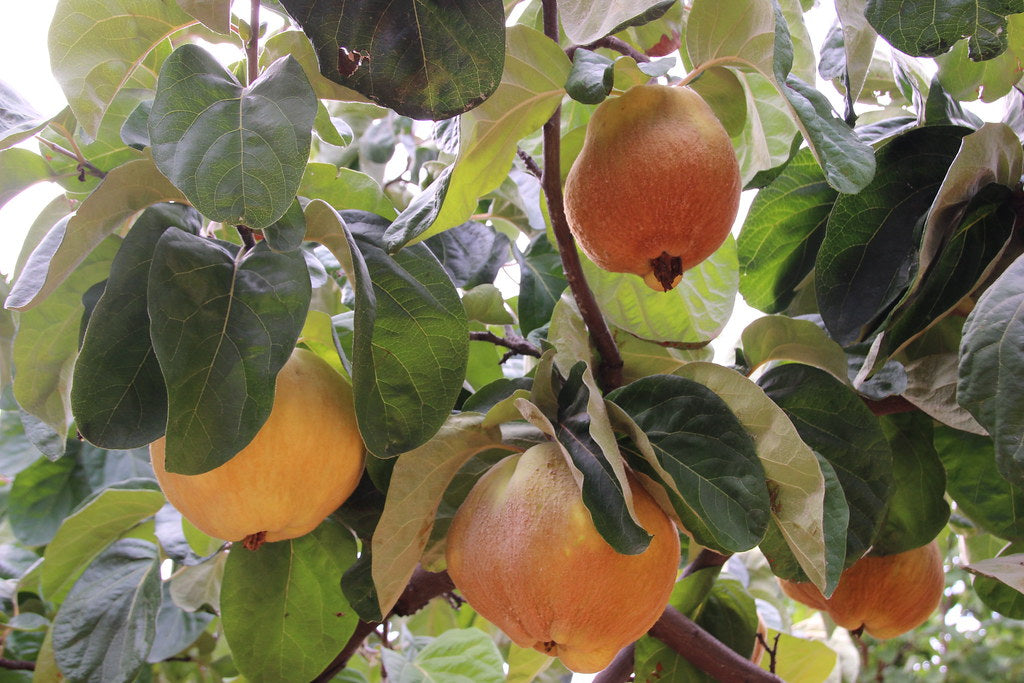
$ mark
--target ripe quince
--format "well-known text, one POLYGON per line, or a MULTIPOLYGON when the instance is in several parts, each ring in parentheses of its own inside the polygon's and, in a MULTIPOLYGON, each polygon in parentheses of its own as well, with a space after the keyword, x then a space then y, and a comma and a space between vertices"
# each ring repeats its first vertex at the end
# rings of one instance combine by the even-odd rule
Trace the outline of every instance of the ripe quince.
POLYGON ((593 113, 580 154, 571 167, 565 183, 565 210, 569 226, 581 249, 598 266, 608 271, 637 274, 656 291, 666 291, 677 285, 684 271, 692 268, 716 251, 728 236, 737 214, 741 189, 739 167, 729 135, 701 96, 689 88, 650 84, 634 86, 619 97, 604 100, 593 113))
POLYGON ((475 610, 503 630, 515 643, 559 657, 566 667, 577 672, 594 672, 605 668, 619 650, 644 634, 660 616, 672 592, 680 557, 679 537, 670 519, 637 482, 630 478, 633 503, 638 522, 653 536, 647 549, 636 555, 620 555, 598 534, 564 454, 556 443, 544 443, 502 460, 480 478, 454 517, 448 536, 446 555, 450 578, 475 610))
POLYGON ((172 473, 165 470, 165 438, 161 438, 150 445, 151 462, 161 487, 169 501, 195 526, 212 537, 233 541, 244 540, 246 547, 254 548, 265 542, 284 540, 307 534, 342 504, 356 488, 364 468, 364 445, 357 427, 351 388, 344 378, 321 358, 306 349, 296 348, 277 376, 275 398, 269 418, 250 443, 222 466, 196 476, 172 473))
POLYGON ((778 579, 788 597, 825 612, 840 626, 852 631, 860 629, 879 639, 893 638, 919 626, 935 611, 943 595, 944 583, 943 559, 938 544, 934 541, 928 544, 905 552, 884 556, 865 556, 844 571, 832 596, 826 599, 814 584, 778 579))

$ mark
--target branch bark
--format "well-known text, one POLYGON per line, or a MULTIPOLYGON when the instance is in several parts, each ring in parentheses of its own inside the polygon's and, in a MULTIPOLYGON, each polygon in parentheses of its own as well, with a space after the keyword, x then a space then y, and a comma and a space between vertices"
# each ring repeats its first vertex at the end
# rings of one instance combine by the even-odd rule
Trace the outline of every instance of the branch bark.
MULTIPOLYGON (((620 353, 592 292, 584 277, 576 246, 565 215, 561 183, 560 152, 560 106, 543 126, 543 166, 542 186, 546 197, 553 228, 566 277, 582 317, 601 358, 597 374, 597 379, 602 389, 607 392, 622 385, 623 381, 622 369, 623 363, 620 353)), ((546 36, 558 41, 558 23, 557 6, 555 0, 543 0, 544 26, 546 36)))
POLYGON ((510 349, 510 355, 527 355, 539 358, 543 355, 539 348, 530 342, 518 335, 510 334, 505 337, 500 337, 490 332, 484 331, 471 331, 469 334, 471 340, 476 341, 486 341, 502 347, 510 349))
POLYGON ((260 0, 250 0, 250 35, 246 45, 246 56, 248 84, 252 84, 258 78, 258 49, 260 13, 260 0))

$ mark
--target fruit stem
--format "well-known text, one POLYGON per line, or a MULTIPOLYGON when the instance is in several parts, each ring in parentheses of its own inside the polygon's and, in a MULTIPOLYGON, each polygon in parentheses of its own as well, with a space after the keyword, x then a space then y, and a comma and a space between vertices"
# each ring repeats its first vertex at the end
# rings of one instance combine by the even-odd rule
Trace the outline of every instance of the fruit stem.
POLYGON ((243 540, 243 545, 247 550, 254 551, 259 549, 265 543, 267 532, 265 531, 260 531, 246 536, 243 540))
MULTIPOLYGON (((615 341, 583 273, 578 253, 565 215, 561 181, 560 154, 560 106, 543 126, 543 163, 542 186, 546 197, 552 224, 567 281, 592 340, 601 358, 597 374, 597 380, 603 391, 608 392, 623 384, 622 366, 623 362, 615 341)), ((556 0, 543 0, 544 33, 557 43, 559 35, 558 17, 556 0)))

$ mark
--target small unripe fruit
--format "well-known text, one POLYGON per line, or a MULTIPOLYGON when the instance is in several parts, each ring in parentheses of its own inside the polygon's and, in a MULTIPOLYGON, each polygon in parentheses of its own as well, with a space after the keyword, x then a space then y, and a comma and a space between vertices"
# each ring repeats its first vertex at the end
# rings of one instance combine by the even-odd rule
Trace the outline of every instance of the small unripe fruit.
POLYGON ((477 612, 502 629, 515 643, 559 657, 566 667, 577 672, 594 672, 605 668, 618 651, 644 634, 662 614, 675 582, 680 554, 678 535, 670 519, 638 483, 631 483, 634 509, 639 522, 653 537, 646 551, 636 555, 622 555, 613 550, 597 531, 569 467, 557 443, 544 443, 502 460, 480 478, 456 514, 447 537, 447 570, 457 588, 477 612))
POLYGON ((901 553, 885 556, 865 556, 844 571, 834 592, 828 600, 813 584, 779 580, 784 592, 791 598, 811 607, 826 612, 840 626, 852 631, 862 629, 879 640, 896 637, 919 626, 935 611, 943 595, 944 583, 943 559, 937 543, 933 543, 901 553))
POLYGON ((251 442, 231 459, 215 469, 198 475, 185 475, 165 471, 165 441, 163 437, 150 445, 151 462, 162 490, 170 502, 201 531, 213 537, 231 541, 245 540, 246 547, 258 547, 260 543, 295 538, 311 531, 350 496, 360 480, 364 462, 364 446, 357 427, 350 385, 325 361, 308 350, 296 348, 277 376, 274 401, 270 416, 251 442))
POLYGON ((637 274, 654 290, 665 291, 677 285, 684 271, 691 269, 716 251, 728 236, 737 213, 741 188, 739 166, 728 134, 703 98, 689 88, 642 84, 629 89, 620 97, 607 99, 598 106, 589 122, 583 148, 572 166, 565 182, 565 211, 571 230, 581 249, 598 266, 608 271, 637 274))

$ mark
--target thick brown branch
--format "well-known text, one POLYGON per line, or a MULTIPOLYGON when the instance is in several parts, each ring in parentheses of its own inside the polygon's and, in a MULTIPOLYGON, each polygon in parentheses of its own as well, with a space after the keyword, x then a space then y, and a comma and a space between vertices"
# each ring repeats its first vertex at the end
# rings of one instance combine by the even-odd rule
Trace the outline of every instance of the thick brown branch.
MULTIPOLYGON (((560 173, 560 106, 543 126, 544 169, 542 183, 565 274, 581 315, 601 358, 597 379, 603 391, 609 391, 622 385, 623 379, 622 372, 623 362, 615 341, 592 292, 585 279, 576 246, 565 215, 560 173)), ((543 0, 545 34, 557 41, 558 37, 558 23, 556 0, 543 0)))
POLYGON ((674 608, 668 607, 649 632, 650 635, 661 640, 675 651, 682 654, 691 664, 719 681, 726 683, 753 682, 765 682, 782 683, 782 679, 766 671, 713 637, 694 622, 674 608))
POLYGON ((542 356, 541 350, 533 344, 518 335, 509 335, 506 337, 500 337, 490 332, 482 331, 470 331, 470 340, 491 342, 493 344, 507 348, 514 354, 527 355, 539 358, 542 356))
POLYGON ((635 663, 635 645, 631 644, 621 650, 607 667, 595 676, 592 683, 626 683, 631 680, 635 663))
POLYGON ((685 568, 682 574, 683 579, 698 571, 706 568, 723 566, 728 560, 731 555, 724 555, 704 547, 698 554, 694 561, 685 568))
POLYGON ((632 58, 637 62, 649 62, 650 58, 646 55, 624 41, 614 36, 609 35, 599 39, 589 44, 585 45, 572 46, 565 51, 571 60, 576 50, 581 48, 591 50, 602 48, 610 49, 632 58))

